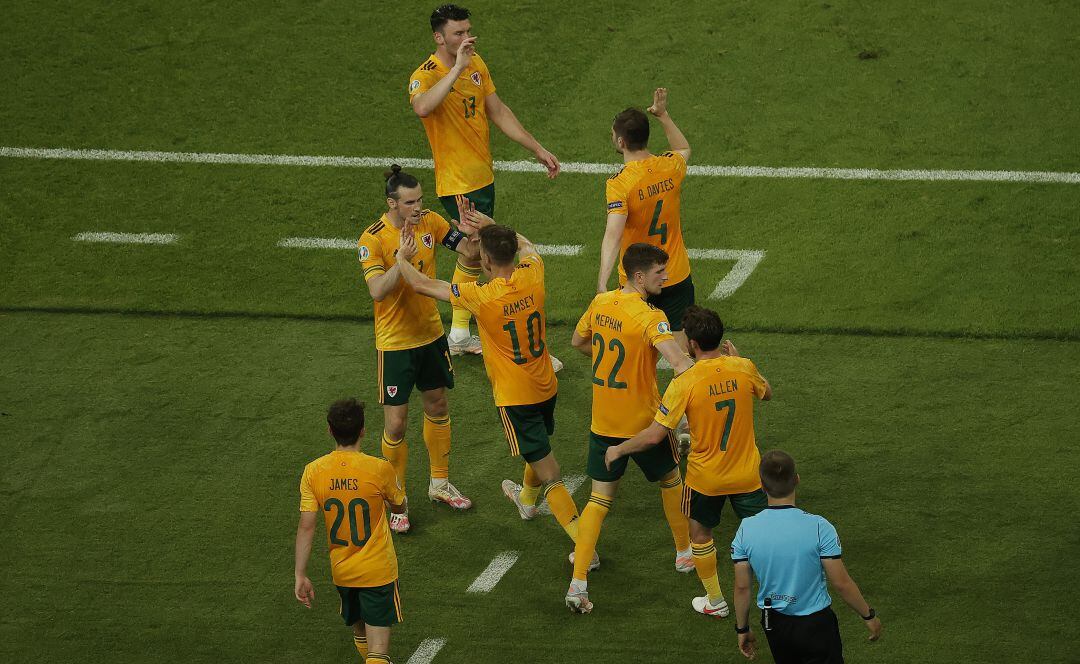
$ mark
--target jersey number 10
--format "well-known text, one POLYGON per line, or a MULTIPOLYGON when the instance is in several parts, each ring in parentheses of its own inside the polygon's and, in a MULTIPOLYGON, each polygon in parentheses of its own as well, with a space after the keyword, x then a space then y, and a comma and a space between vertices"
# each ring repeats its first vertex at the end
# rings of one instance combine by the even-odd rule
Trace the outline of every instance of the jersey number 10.
MULTIPOLYGON (((534 311, 526 320, 529 348, 532 357, 539 358, 543 353, 545 348, 540 311, 534 311)), ((515 321, 511 320, 501 328, 506 330, 510 337, 514 354, 514 362, 519 365, 524 364, 527 360, 522 354, 515 321)))

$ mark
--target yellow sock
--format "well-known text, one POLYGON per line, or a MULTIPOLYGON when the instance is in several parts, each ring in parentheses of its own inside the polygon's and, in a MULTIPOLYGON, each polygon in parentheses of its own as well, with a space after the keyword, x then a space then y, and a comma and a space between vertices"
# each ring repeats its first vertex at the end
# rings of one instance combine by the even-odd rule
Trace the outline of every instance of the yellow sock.
POLYGON ((368 654, 368 646, 366 636, 358 636, 354 634, 354 644, 359 654, 360 654, 361 662, 366 662, 368 654))
POLYGON ((575 542, 575 558, 573 578, 583 581, 587 579, 588 569, 594 555, 602 524, 612 505, 612 498, 593 492, 590 497, 578 521, 578 535, 575 542))
POLYGON ((573 541, 577 542, 578 530, 578 520, 579 514, 572 498, 561 480, 557 480, 548 485, 544 490, 544 496, 552 513, 573 541))
POLYGON ((537 476, 530 465, 526 463, 525 467, 522 488, 519 497, 523 505, 535 506, 539 494, 542 487, 542 483, 537 476))
POLYGON ((400 486, 404 489, 408 457, 408 447, 404 438, 398 441, 391 440, 384 431, 381 445, 383 456, 390 462, 394 469, 400 486))
POLYGON ((688 526, 688 518, 682 513, 681 506, 683 491, 683 485, 681 475, 669 480, 660 482, 661 497, 665 515, 673 536, 676 551, 686 551, 690 546, 688 526))
POLYGON ((423 437, 428 451, 431 477, 438 479, 448 478, 451 437, 450 419, 448 415, 440 418, 433 418, 425 414, 423 428, 423 437))
MULTIPOLYGON (((462 265, 460 258, 456 265, 452 278, 452 284, 476 282, 479 276, 481 271, 478 266, 475 267, 462 265)), ((466 309, 455 306, 453 309, 452 324, 451 328, 468 330, 471 318, 471 313, 466 309)))
POLYGON ((710 604, 715 604, 724 598, 719 583, 717 572, 717 558, 714 540, 710 540, 704 544, 692 543, 692 554, 696 571, 707 593, 710 604))
POLYGON ((366 662, 368 664, 392 664, 390 659, 388 655, 384 654, 376 653, 372 653, 367 657, 366 662))

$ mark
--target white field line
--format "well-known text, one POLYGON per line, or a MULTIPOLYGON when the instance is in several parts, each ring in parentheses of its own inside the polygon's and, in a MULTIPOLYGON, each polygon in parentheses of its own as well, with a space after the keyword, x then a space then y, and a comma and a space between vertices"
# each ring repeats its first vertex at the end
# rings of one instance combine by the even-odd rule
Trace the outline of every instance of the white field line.
POLYGON ((173 244, 177 241, 178 236, 174 234, 156 233, 140 233, 100 232, 82 232, 72 237, 72 241, 87 242, 128 244, 156 244, 160 245, 173 244))
MULTIPOLYGON (((563 483, 567 490, 572 496, 576 491, 586 480, 586 476, 582 475, 570 475, 563 478, 563 483)), ((552 514, 549 506, 546 501, 543 501, 538 510, 541 514, 548 515, 552 514)))
POLYGON ((441 649, 448 641, 444 638, 429 638, 423 640, 419 645, 416 651, 408 659, 407 664, 430 664, 441 649))
MULTIPOLYGON (((18 158, 216 164, 277 165, 319 167, 382 168, 396 162, 406 168, 433 169, 433 160, 401 157, 361 157, 177 152, 50 148, 0 147, 0 157, 18 158)), ((970 181, 1080 184, 1080 173, 1035 171, 891 169, 791 167, 692 165, 688 169, 689 174, 716 177, 789 178, 907 181, 970 181)), ((560 166, 565 173, 608 174, 618 170, 617 164, 566 162, 560 166)), ((495 170, 507 172, 545 172, 545 168, 538 163, 530 161, 494 161, 495 170)))
POLYGON ((521 553, 517 551, 507 551, 497 555, 487 567, 472 583, 466 591, 470 593, 487 593, 491 591, 506 573, 516 563, 521 553))
MULTIPOLYGON (((317 238, 289 237, 279 241, 277 246, 287 248, 343 249, 357 250, 357 240, 334 238, 317 238)), ((536 248, 542 255, 561 256, 576 256, 580 254, 584 247, 583 245, 550 245, 536 244, 536 248)))
POLYGON ((557 245, 538 244, 534 245, 539 253, 546 256, 578 256, 584 248, 584 245, 557 245))
POLYGON ((356 250, 358 245, 356 240, 352 240, 335 238, 314 238, 291 237, 280 240, 277 246, 288 248, 342 249, 356 250))
POLYGON ((688 249, 689 258, 709 260, 736 260, 735 264, 726 276, 716 285, 709 298, 717 300, 726 298, 735 292, 746 280, 765 256, 765 251, 756 250, 688 249))

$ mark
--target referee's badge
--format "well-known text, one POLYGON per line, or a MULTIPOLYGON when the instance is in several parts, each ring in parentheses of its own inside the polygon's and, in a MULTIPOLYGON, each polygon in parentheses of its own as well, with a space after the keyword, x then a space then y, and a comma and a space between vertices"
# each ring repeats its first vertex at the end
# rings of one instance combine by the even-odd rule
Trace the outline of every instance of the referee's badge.
POLYGON ((428 233, 423 235, 421 239, 424 246, 430 249, 433 248, 433 238, 432 234, 428 233))

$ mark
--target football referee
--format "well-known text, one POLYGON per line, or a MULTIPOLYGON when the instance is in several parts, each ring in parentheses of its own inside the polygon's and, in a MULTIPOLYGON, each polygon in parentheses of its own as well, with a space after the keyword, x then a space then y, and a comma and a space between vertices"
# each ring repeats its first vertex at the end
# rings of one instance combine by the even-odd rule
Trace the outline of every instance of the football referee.
POLYGON ((761 611, 761 624, 776 664, 838 664, 843 662, 842 645, 836 616, 830 607, 831 599, 825 582, 826 576, 842 598, 866 623, 872 642, 880 637, 882 625, 874 609, 869 606, 841 560, 841 547, 835 528, 825 518, 805 512, 795 506, 795 489, 799 482, 793 458, 785 452, 775 450, 764 454, 759 469, 761 481, 768 498, 768 508, 753 517, 742 520, 731 546, 735 580, 734 598, 739 649, 748 659, 756 655, 756 639, 749 625, 751 569, 759 584, 757 603, 761 611))

